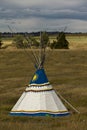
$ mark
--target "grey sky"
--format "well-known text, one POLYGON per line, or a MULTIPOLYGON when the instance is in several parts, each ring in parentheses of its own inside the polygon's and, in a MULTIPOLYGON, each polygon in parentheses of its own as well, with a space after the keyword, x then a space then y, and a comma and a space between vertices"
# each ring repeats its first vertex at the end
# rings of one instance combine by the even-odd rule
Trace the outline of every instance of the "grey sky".
POLYGON ((62 1, 56 0, 48 0, 50 1, 44 0, 0 0, 0 31, 7 32, 9 31, 8 26, 9 24, 13 29, 15 31, 29 31, 27 32, 36 31, 45 30, 50 31, 48 30, 54 31, 62 30, 61 31, 67 26, 67 30, 65 31, 76 32, 87 32, 87 0, 60 0, 62 1))

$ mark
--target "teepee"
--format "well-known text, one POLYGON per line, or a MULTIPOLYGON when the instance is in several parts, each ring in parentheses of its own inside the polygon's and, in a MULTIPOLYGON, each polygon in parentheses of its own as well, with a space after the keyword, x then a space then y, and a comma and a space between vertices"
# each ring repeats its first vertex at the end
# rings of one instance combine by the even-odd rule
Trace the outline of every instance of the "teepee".
POLYGON ((32 53, 36 62, 35 64, 36 70, 31 80, 23 93, 15 105, 12 109, 10 113, 12 115, 16 115, 21 116, 19 115, 32 116, 62 116, 69 115, 69 113, 67 109, 62 102, 62 101, 56 93, 52 86, 48 80, 48 79, 45 72, 44 68, 45 54, 45 50, 46 46, 42 45, 43 44, 42 42, 40 46, 39 57, 36 57, 35 53, 33 51, 32 53))

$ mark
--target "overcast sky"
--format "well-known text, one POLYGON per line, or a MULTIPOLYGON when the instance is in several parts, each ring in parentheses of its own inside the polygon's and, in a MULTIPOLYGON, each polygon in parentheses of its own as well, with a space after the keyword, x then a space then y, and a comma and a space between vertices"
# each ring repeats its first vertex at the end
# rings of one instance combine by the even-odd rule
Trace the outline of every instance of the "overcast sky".
POLYGON ((45 0, 0 0, 0 32, 10 32, 8 25, 12 28, 14 32, 28 32, 45 30, 46 31, 62 31, 67 27, 66 31, 69 32, 87 32, 87 0, 47 0, 49 1, 45 0))

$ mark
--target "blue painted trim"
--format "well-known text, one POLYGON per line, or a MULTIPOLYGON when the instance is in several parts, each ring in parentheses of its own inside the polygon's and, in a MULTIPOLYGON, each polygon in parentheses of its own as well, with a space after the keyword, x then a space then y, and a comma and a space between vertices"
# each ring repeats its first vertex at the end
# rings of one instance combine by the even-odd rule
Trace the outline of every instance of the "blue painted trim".
POLYGON ((38 69, 34 74, 29 84, 31 85, 34 84, 41 84, 48 83, 48 79, 45 73, 45 71, 42 67, 42 69, 38 69))
POLYGON ((49 113, 27 113, 17 112, 19 113, 15 112, 11 112, 10 115, 15 116, 49 116, 56 117, 59 116, 57 117, 67 116, 71 114, 69 112, 63 113, 55 113, 57 114, 49 113))

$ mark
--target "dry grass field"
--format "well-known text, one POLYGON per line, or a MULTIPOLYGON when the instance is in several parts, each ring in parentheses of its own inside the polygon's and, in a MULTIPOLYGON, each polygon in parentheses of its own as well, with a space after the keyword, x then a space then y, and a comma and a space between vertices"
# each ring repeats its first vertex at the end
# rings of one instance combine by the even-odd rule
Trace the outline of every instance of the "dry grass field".
MULTIPOLYGON (((28 84, 35 70, 33 65, 30 59, 26 54, 24 50, 18 49, 1 49, 0 52, 0 130, 42 130, 87 130, 87 49, 86 51, 87 45, 86 41, 84 38, 84 43, 80 40, 76 40, 80 42, 76 42, 76 41, 73 36, 72 38, 68 37, 69 41, 73 44, 69 44, 72 48, 68 50, 54 50, 51 52, 47 51, 47 59, 45 65, 46 74, 47 74, 49 80, 52 84, 57 93, 59 93, 68 101, 79 111, 80 111, 80 114, 76 113, 65 103, 64 103, 68 108, 72 114, 70 116, 64 117, 55 117, 57 118, 49 117, 18 117, 10 116, 9 113, 11 109, 19 98, 23 91, 24 91, 26 84, 28 84), (77 50, 77 43, 79 48, 77 50)), ((27 50, 30 55, 30 50, 27 50)))
POLYGON ((83 36, 85 35, 81 36, 66 36, 67 40, 68 40, 70 44, 69 48, 70 46, 70 49, 82 49, 87 50, 87 36, 83 36))
MULTIPOLYGON (((75 35, 66 35, 66 39, 68 40, 69 44, 69 48, 72 49, 82 49, 87 50, 87 36, 85 35, 79 35, 81 36, 77 35, 73 36, 75 35)), ((10 39, 6 38, 8 39, 4 39, 2 40, 3 44, 3 48, 4 47, 11 49, 15 49, 14 48, 12 45, 12 38, 10 39)), ((52 44, 53 40, 56 40, 56 36, 49 36, 50 41, 52 44)), ((35 37, 38 42, 39 38, 40 37, 35 37)))

